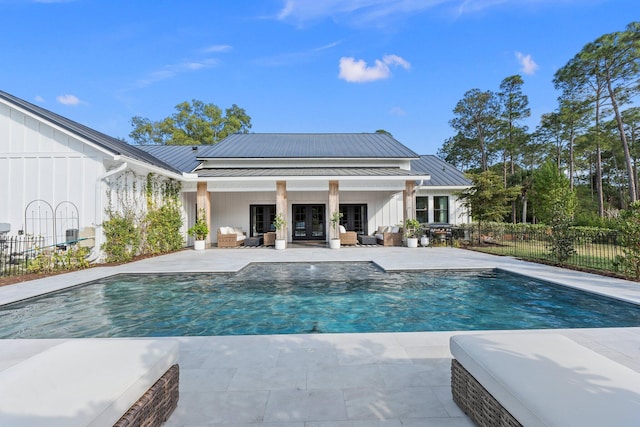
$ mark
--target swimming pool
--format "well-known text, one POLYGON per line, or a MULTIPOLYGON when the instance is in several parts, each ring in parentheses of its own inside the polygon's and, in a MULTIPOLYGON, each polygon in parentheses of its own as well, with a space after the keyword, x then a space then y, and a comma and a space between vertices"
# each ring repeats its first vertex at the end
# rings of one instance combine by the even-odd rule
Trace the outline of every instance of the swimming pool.
POLYGON ((213 274, 119 275, 63 291, 0 307, 0 338, 49 338, 187 336, 312 333, 384 332, 615 327, 640 326, 640 306, 496 270, 454 271, 385 272, 370 263, 267 263, 250 265, 236 274, 213 274))

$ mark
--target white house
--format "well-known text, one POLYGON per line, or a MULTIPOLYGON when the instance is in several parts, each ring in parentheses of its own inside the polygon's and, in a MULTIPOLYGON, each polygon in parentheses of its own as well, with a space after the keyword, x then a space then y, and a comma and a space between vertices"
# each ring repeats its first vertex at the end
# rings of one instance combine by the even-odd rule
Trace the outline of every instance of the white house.
POLYGON ((0 188, 0 223, 7 224, 11 234, 19 233, 46 235, 50 244, 62 243, 74 229, 95 231, 96 248, 102 243, 101 223, 105 218, 105 209, 120 202, 119 198, 139 200, 147 175, 151 174, 160 179, 172 179, 181 183, 185 235, 200 209, 204 209, 211 229, 210 243, 216 243, 216 229, 223 226, 241 227, 251 237, 270 231, 275 213, 281 212, 287 221, 286 236, 287 241, 310 240, 328 240, 331 236, 329 217, 335 210, 343 213, 342 224, 348 229, 364 235, 371 234, 381 225, 399 225, 407 218, 417 217, 421 222, 445 222, 455 224, 469 221, 453 193, 470 185, 463 174, 435 156, 419 156, 390 136, 382 134, 235 134, 212 146, 132 146, 6 93, 0 91, 0 178, 4 184, 0 188))

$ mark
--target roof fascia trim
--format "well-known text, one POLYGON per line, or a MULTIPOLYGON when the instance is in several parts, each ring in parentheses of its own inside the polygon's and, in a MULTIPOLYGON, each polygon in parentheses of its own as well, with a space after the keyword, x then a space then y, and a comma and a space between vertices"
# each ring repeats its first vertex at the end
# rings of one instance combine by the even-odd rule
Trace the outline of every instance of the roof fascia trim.
POLYGON ((245 182, 252 182, 250 181, 260 182, 265 180, 284 181, 330 181, 334 180, 339 181, 360 181, 364 180, 377 181, 411 181, 430 180, 430 175, 387 176, 368 176, 364 175, 356 176, 348 176, 341 175, 337 176, 267 176, 235 177, 198 177, 197 181, 218 182, 230 182, 234 181, 245 182))

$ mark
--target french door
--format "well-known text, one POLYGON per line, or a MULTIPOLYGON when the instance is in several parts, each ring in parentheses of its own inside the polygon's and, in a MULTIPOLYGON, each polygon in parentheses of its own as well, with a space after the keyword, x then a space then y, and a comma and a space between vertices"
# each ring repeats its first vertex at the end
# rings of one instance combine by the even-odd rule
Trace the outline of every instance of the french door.
POLYGON ((363 235, 368 235, 367 224, 368 220, 367 211, 367 204, 340 204, 339 210, 342 215, 340 225, 343 225, 347 231, 354 231, 358 234, 363 235))
POLYGON ((318 205, 292 205, 293 217, 293 227, 292 240, 326 240, 326 231, 325 204, 318 205))
POLYGON ((276 214, 276 205, 250 205, 250 219, 251 237, 261 236, 268 232, 275 231, 274 222, 276 214))

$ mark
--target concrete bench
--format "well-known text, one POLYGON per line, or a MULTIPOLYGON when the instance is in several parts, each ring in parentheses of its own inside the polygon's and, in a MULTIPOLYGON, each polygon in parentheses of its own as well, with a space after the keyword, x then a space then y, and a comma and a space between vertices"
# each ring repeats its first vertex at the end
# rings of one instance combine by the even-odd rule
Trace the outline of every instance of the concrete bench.
POLYGON ((109 339, 82 339, 64 342, 37 354, 0 372, 0 425, 16 427, 130 426, 137 425, 158 426, 164 423, 176 406, 178 398, 178 343, 167 340, 109 339))
POLYGON ((563 336, 555 334, 506 334, 460 335, 451 337, 450 349, 454 359, 452 363, 452 392, 454 400, 469 417, 479 426, 509 426, 544 427, 598 426, 635 427, 640 426, 640 373, 611 360, 563 336))

